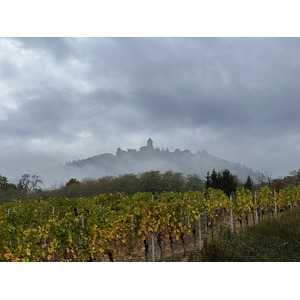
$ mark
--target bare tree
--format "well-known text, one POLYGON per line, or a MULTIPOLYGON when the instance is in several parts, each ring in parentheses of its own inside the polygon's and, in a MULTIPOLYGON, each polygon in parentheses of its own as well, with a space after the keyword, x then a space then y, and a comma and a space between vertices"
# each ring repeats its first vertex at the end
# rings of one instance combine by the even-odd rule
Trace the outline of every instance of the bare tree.
POLYGON ((17 185, 18 188, 24 190, 29 190, 30 179, 30 175, 28 174, 23 174, 17 185))
POLYGON ((30 193, 39 191, 42 188, 38 185, 40 184, 43 185, 43 180, 40 179, 40 176, 36 175, 29 176, 31 175, 25 173, 19 181, 17 186, 20 190, 21 189, 28 191, 30 193))
POLYGON ((30 191, 32 192, 36 192, 42 189, 41 188, 39 185, 39 184, 43 185, 43 181, 40 177, 39 175, 32 175, 30 185, 30 191))
POLYGON ((265 185, 269 185, 267 186, 271 187, 271 184, 273 180, 272 176, 269 172, 265 171, 264 172, 258 171, 257 170, 256 175, 257 179, 260 185, 264 186, 265 185))

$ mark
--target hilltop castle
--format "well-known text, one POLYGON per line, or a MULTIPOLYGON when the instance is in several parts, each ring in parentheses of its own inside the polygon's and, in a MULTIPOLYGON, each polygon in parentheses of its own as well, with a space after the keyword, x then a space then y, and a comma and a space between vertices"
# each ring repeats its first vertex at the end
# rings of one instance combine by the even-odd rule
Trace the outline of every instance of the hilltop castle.
POLYGON ((168 148, 164 149, 154 148, 153 140, 150 137, 147 141, 146 146, 142 146, 139 150, 133 149, 122 150, 119 146, 115 155, 108 153, 98 155, 66 164, 69 170, 73 171, 75 167, 80 168, 80 173, 86 167, 88 167, 85 175, 96 177, 102 175, 116 176, 119 174, 145 172, 151 170, 157 170, 164 172, 171 169, 174 172, 180 172, 184 174, 198 174, 201 176, 205 177, 207 171, 212 169, 221 170, 227 169, 238 176, 243 180, 246 180, 247 176, 255 177, 255 175, 251 169, 236 163, 231 163, 209 154, 204 150, 191 153, 190 150, 184 150, 182 151, 178 148, 173 151, 169 151, 168 148))
MULTIPOLYGON (((150 137, 147 141, 147 146, 143 146, 138 150, 141 152, 149 152, 155 150, 159 150, 158 148, 154 150, 153 141, 150 137)), ((119 146, 116 153, 116 157, 117 156, 127 153, 135 153, 138 151, 135 149, 127 149, 127 151, 122 150, 119 146)))

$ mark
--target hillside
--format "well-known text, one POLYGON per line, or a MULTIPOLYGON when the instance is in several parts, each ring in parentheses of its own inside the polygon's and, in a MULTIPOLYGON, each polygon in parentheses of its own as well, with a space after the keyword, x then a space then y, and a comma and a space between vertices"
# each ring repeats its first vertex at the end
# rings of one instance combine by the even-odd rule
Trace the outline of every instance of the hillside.
POLYGON ((69 177, 75 177, 79 179, 86 177, 94 177, 96 178, 107 175, 115 176, 127 173, 136 173, 152 170, 158 170, 162 172, 170 170, 176 172, 180 172, 184 174, 197 174, 202 178, 215 167, 216 171, 227 169, 232 173, 238 176, 244 182, 249 174, 254 181, 255 179, 255 173, 249 168, 238 163, 229 162, 209 154, 204 150, 192 153, 188 150, 181 151, 177 148, 173 153, 167 149, 154 148, 152 140, 148 138, 147 145, 142 147, 138 150, 134 149, 127 149, 127 152, 118 147, 115 155, 107 153, 71 162, 66 163, 63 173, 70 174, 69 177))

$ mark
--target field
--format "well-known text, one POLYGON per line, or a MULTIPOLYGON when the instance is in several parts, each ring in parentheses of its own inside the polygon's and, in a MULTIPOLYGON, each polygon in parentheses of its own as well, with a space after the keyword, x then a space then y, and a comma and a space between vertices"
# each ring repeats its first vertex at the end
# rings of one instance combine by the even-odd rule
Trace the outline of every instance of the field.
MULTIPOLYGON (((18 261, 22 262, 35 261, 44 262, 63 261, 67 262, 78 261, 90 262, 113 261, 121 262, 140 261, 153 261, 153 244, 154 242, 154 261, 247 261, 253 259, 259 261, 287 261, 289 257, 294 261, 300 260, 298 256, 284 256, 276 258, 271 253, 275 246, 268 249, 270 256, 256 255, 254 245, 252 253, 244 244, 251 239, 251 230, 265 231, 265 236, 273 236, 267 231, 278 227, 284 234, 292 236, 287 239, 275 236, 275 240, 283 245, 278 251, 289 248, 293 239, 298 238, 299 228, 296 222, 289 222, 295 227, 290 233, 285 221, 287 217, 281 217, 284 211, 292 209, 296 217, 300 200, 300 189, 289 187, 275 193, 265 186, 254 194, 243 188, 238 188, 235 194, 228 198, 221 190, 208 189, 202 192, 169 192, 153 195, 149 193, 138 193, 133 196, 119 194, 103 194, 96 197, 84 198, 62 198, 16 201, 0 206, 0 261, 18 261), (234 256, 238 253, 247 253, 243 256, 234 256), (240 242, 237 237, 244 238, 244 242, 240 242), (258 222, 257 226, 250 226, 258 222), (241 233, 236 235, 237 230, 241 233)), ((293 246, 293 251, 299 249, 297 243, 293 246)), ((255 235, 256 242, 263 238, 255 235)))

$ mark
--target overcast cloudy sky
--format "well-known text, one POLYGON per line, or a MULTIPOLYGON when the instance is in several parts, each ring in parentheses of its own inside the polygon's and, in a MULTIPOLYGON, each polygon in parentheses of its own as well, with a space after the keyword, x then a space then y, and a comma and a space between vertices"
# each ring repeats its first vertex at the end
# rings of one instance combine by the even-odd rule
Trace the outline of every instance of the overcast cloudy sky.
POLYGON ((299 169, 300 137, 300 104, 299 99, 300 83, 300 38, 0 38, 0 174, 11 177, 53 165, 108 152, 115 154, 117 147, 139 149, 151 136, 155 147, 196 151, 206 149, 209 153, 224 159, 246 165, 254 170, 268 171, 275 177, 287 175, 291 170, 299 169))

